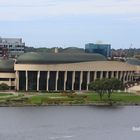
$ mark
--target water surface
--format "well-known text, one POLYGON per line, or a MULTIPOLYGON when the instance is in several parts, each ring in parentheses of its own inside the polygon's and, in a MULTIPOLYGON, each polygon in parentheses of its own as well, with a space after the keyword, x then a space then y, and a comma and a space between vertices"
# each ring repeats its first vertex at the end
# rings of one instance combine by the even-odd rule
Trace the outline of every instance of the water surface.
POLYGON ((140 128, 140 106, 111 107, 104 107, 82 106, 50 106, 48 107, 26 107, 20 108, 12 107, 0 108, 0 140, 103 140, 139 140, 140 136, 140 130, 135 130, 131 128, 140 128))

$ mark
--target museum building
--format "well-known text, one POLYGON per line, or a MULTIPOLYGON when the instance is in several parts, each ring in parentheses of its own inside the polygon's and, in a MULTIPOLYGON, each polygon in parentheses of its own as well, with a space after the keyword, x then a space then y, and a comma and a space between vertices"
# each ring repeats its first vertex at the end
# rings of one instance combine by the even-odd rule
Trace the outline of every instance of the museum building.
POLYGON ((134 81, 134 75, 136 72, 140 72, 140 67, 135 65, 129 64, 125 62, 113 61, 108 61, 104 56, 99 54, 77 53, 45 53, 29 52, 19 56, 16 60, 8 60, 0 59, 0 83, 6 83, 11 89, 15 89, 18 91, 45 91, 80 90, 88 90, 88 84, 93 81, 97 79, 108 78, 115 78, 119 79, 125 83, 134 81))

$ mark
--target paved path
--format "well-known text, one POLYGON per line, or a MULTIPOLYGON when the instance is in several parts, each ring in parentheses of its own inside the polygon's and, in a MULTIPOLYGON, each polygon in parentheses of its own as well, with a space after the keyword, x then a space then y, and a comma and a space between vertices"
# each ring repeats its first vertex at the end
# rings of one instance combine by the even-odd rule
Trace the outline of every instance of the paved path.
POLYGON ((0 93, 11 94, 18 94, 14 91, 0 91, 0 93))
POLYGON ((130 92, 135 93, 140 95, 140 85, 136 85, 138 86, 134 86, 127 89, 129 90, 126 91, 130 92))

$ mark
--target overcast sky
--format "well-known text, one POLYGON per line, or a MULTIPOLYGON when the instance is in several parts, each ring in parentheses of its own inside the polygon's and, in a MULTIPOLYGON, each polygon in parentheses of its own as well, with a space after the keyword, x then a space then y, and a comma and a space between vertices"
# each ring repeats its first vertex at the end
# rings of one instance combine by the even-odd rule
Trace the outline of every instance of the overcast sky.
POLYGON ((140 48, 140 0, 0 0, 0 37, 21 37, 26 44, 30 46, 41 47, 52 47, 56 46, 61 47, 70 47, 68 46, 84 47, 85 43, 102 41, 104 43, 111 43, 113 48, 127 48, 131 47, 140 48))

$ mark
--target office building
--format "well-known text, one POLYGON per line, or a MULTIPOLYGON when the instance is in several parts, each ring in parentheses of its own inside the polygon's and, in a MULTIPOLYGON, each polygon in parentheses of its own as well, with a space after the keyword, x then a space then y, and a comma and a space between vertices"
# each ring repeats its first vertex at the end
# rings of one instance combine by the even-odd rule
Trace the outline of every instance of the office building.
POLYGON ((15 57, 20 55, 24 53, 25 45, 25 43, 23 43, 21 38, 0 38, 0 56, 3 57, 15 57))
POLYGON ((89 44, 85 44, 85 52, 88 53, 96 53, 104 55, 106 58, 111 57, 111 45, 109 44, 99 44, 87 43, 89 44))

